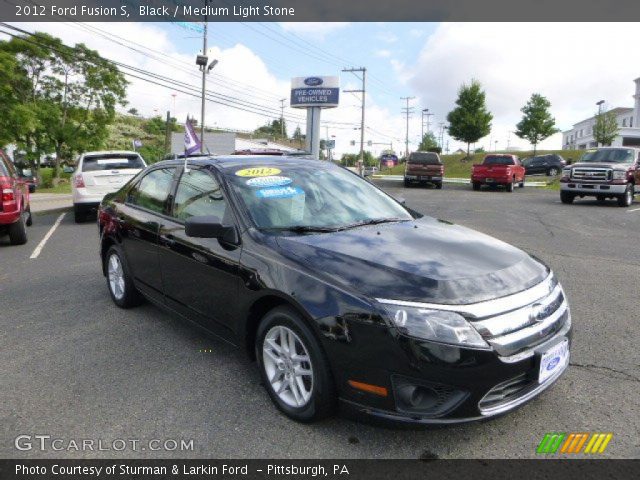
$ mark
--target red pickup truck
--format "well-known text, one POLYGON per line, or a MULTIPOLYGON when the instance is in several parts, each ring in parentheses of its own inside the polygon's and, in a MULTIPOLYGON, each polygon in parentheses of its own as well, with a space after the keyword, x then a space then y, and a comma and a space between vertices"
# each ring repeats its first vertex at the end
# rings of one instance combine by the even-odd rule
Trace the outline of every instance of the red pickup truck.
POLYGON ((23 244, 27 242, 27 236, 26 227, 32 224, 32 217, 30 212, 29 193, 29 189, 25 180, 21 178, 12 162, 6 156, 2 150, 0 150, 0 235, 8 233, 11 244, 18 245, 23 244))
POLYGON ((520 188, 524 188, 525 174, 525 169, 516 155, 506 154, 491 154, 485 156, 483 163, 480 165, 473 165, 471 177, 471 182, 474 190, 479 190, 483 184, 486 185, 496 186, 500 185, 505 187, 507 192, 512 192, 516 183, 520 188))

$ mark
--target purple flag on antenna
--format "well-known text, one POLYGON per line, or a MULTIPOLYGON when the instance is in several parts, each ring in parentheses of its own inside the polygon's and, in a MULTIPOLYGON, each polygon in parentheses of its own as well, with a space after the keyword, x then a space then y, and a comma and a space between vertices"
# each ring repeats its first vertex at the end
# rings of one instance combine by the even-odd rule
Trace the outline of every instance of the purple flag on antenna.
POLYGON ((185 148, 185 154, 189 155, 201 149, 201 142, 198 138, 192 125, 188 118, 185 124, 185 134, 184 138, 185 148))

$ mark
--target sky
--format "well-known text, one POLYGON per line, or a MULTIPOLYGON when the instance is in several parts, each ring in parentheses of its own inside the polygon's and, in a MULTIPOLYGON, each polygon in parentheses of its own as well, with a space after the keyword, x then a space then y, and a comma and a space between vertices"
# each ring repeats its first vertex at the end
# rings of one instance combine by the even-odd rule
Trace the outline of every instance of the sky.
MULTIPOLYGON (((340 71, 350 67, 367 67, 365 140, 373 143, 368 149, 377 154, 391 146, 398 152, 404 152, 406 118, 401 111, 406 104, 400 97, 416 97, 409 101, 414 113, 409 120, 409 149, 415 150, 421 135, 421 111, 429 108, 431 130, 437 132, 453 107, 460 86, 476 78, 486 91, 487 106, 494 116, 491 134, 475 144, 488 150, 512 148, 528 149, 530 144, 514 135, 515 126, 522 116, 520 109, 534 92, 548 97, 558 128, 564 130, 595 113, 597 100, 605 100, 608 107, 633 107, 634 79, 640 76, 640 49, 635 48, 638 23, 319 23, 273 23, 209 22, 208 57, 219 61, 208 78, 208 92, 224 97, 226 103, 241 101, 262 114, 251 113, 225 105, 207 103, 206 126, 250 131, 278 117, 283 97, 289 134, 298 126, 305 130, 305 111, 288 107, 291 77, 301 76, 340 75, 342 90, 361 89, 361 81, 354 74, 340 71)), ((200 74, 194 58, 202 49, 202 34, 175 23, 67 23, 22 23, 16 25, 29 31, 44 31, 61 38, 67 45, 82 42, 107 58, 200 87, 200 74)), ((143 116, 164 115, 167 110, 181 121, 188 115, 200 118, 200 100, 182 92, 130 78, 127 108, 136 108, 143 116)), ((323 111, 321 136, 335 138, 337 155, 359 151, 360 94, 341 92, 340 107, 323 111)), ((538 148, 561 149, 561 134, 556 134, 542 143, 538 148)), ((445 144, 452 151, 465 145, 445 135, 445 144)))

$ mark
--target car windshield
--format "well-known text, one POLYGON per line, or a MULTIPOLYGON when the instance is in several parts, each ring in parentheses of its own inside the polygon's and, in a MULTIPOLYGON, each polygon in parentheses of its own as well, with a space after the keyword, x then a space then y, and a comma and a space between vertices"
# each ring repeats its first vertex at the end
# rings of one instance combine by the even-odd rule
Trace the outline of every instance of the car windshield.
POLYGON ((224 172, 228 181, 241 199, 257 227, 261 229, 298 230, 336 230, 354 227, 365 224, 410 220, 413 218, 405 208, 365 180, 344 169, 331 165, 311 161, 307 164, 268 166, 235 166, 224 172))
POLYGON ((141 157, 136 154, 105 154, 85 157, 82 162, 82 171, 86 172, 106 170, 137 169, 141 169, 145 167, 145 165, 141 157))
POLYGON ((409 163, 421 164, 434 165, 439 165, 441 162, 438 155, 436 153, 426 152, 415 152, 409 155, 409 163))
POLYGON ((487 165, 513 165, 514 161, 512 157, 502 156, 487 156, 482 164, 487 165))
POLYGON ((584 162, 596 163, 600 162, 605 163, 631 163, 634 159, 634 151, 630 149, 603 149, 594 151, 586 152, 579 161, 584 162))

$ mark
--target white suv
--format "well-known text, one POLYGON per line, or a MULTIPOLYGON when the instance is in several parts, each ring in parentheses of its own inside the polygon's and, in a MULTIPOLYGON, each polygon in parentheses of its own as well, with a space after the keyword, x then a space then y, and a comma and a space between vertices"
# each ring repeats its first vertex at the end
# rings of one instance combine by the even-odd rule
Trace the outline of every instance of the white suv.
POLYGON ((87 214, 95 211, 106 194, 116 191, 141 170, 145 168, 146 164, 141 156, 137 152, 129 151, 100 151, 83 153, 77 160, 77 166, 72 178, 72 189, 75 221, 79 223, 85 219, 87 214))

